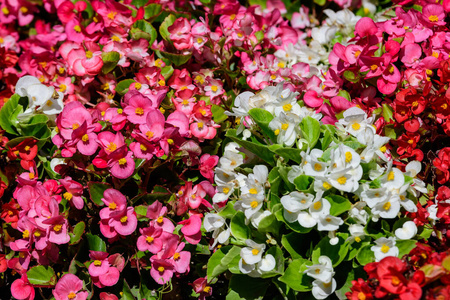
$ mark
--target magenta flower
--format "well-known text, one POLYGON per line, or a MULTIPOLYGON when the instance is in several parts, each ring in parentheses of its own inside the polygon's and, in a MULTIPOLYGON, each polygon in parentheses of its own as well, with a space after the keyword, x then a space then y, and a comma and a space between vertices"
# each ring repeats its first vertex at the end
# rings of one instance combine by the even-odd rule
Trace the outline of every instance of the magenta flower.
POLYGON ((151 259, 152 267, 151 271, 150 269, 150 274, 155 281, 160 284, 164 284, 170 281, 173 275, 174 271, 174 267, 170 261, 165 259, 151 259))
POLYGON ((185 240, 194 245, 199 243, 201 239, 201 230, 200 232, 202 220, 199 215, 195 214, 192 214, 189 219, 184 220, 178 223, 184 226, 181 228, 181 232, 184 234, 185 240))
POLYGON ((103 195, 105 197, 101 199, 106 207, 100 211, 100 219, 109 219, 116 216, 122 215, 126 208, 127 201, 124 195, 118 191, 114 189, 106 189, 103 195))
POLYGON ((137 243, 137 247, 139 251, 148 251, 154 254, 158 253, 162 248, 162 240, 158 238, 160 237, 163 231, 161 228, 156 228, 155 226, 151 225, 150 226, 150 227, 140 229, 141 236, 138 238, 137 243))
POLYGON ((148 205, 147 213, 146 217, 152 220, 150 224, 151 225, 153 224, 155 227, 160 228, 165 232, 172 233, 175 227, 173 223, 167 218, 163 217, 167 212, 167 207, 163 206, 160 201, 154 201, 149 207, 148 205))
POLYGON ((120 179, 124 179, 130 177, 133 173, 135 169, 135 163, 133 159, 133 152, 129 151, 125 152, 127 150, 125 144, 122 149, 119 149, 109 156, 112 158, 108 162, 108 166, 110 169, 111 174, 115 177, 120 179))
POLYGON ((214 167, 217 165, 219 158, 217 155, 203 154, 199 161, 199 169, 201 174, 207 179, 211 182, 213 182, 214 178, 214 167))
POLYGON ((184 273, 189 271, 189 266, 191 257, 191 253, 188 251, 182 251, 185 245, 182 241, 176 249, 175 253, 173 255, 172 259, 172 263, 176 272, 179 273, 184 273))
POLYGON ((446 15, 444 9, 442 5, 436 4, 428 4, 423 7, 421 16, 425 24, 432 26, 438 25, 439 26, 446 25, 445 19, 446 15))
POLYGON ((125 213, 111 218, 108 223, 109 226, 114 228, 115 231, 121 235, 125 236, 130 235, 134 232, 137 226, 137 218, 135 213, 133 207, 128 207, 125 213))
POLYGON ((127 93, 129 94, 127 106, 124 108, 124 112, 127 114, 127 118, 131 123, 136 124, 144 124, 146 121, 147 115, 152 109, 153 111, 153 106, 152 101, 148 98, 142 95, 140 92, 134 90, 127 93))
POLYGON ((83 195, 83 186, 79 183, 71 179, 71 177, 67 177, 64 179, 59 180, 59 182, 63 185, 66 190, 66 191, 63 195, 64 199, 65 199, 71 203, 78 209, 82 209, 84 205, 84 202, 81 196, 83 195))
POLYGON ((110 266, 110 265, 107 259, 108 255, 108 253, 100 251, 90 251, 89 257, 90 255, 90 257, 93 261, 89 266, 88 270, 90 275, 94 277, 97 277, 101 275, 106 274, 110 266))
POLYGON ((56 300, 65 300, 69 299, 74 300, 86 300, 89 293, 86 291, 81 291, 83 288, 83 281, 73 274, 64 274, 60 279, 56 285, 53 291, 53 295, 56 300))
POLYGON ((17 279, 12 283, 11 288, 11 293, 13 297, 19 300, 33 300, 35 296, 35 291, 33 287, 29 282, 27 276, 25 272, 24 271, 20 279, 17 279))

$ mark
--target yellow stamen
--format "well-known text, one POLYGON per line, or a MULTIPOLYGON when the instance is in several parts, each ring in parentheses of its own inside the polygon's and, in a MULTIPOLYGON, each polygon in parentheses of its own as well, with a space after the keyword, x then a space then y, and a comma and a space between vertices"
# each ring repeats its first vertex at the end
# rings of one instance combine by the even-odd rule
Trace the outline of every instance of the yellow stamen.
POLYGON ((102 261, 98 260, 94 260, 93 264, 96 266, 101 266, 102 265, 102 261))
POLYGON ((255 209, 258 205, 258 202, 256 201, 252 201, 250 204, 251 208, 255 209))
POLYGON ((108 207, 110 208, 108 209, 115 210, 117 208, 117 204, 113 202, 111 202, 112 203, 109 203, 108 207))
POLYGON ((439 20, 438 16, 434 15, 430 15, 428 18, 430 22, 438 22, 439 20))
POLYGON ((151 243, 154 241, 154 238, 150 236, 149 235, 146 239, 146 242, 150 244, 151 243))
POLYGON ((53 227, 53 229, 56 233, 57 232, 61 231, 62 229, 62 225, 60 224, 56 225, 53 227))
POLYGON ((383 246, 381 248, 381 252, 386 253, 390 250, 390 247, 385 244, 383 244, 383 246))
POLYGON ((107 150, 110 152, 112 152, 116 150, 117 149, 117 145, 116 144, 112 142, 113 143, 110 143, 106 149, 107 150))
POLYGON ((250 194, 257 194, 257 189, 253 188, 252 187, 249 191, 250 194))
POLYGON ((69 201, 73 198, 73 194, 69 192, 65 192, 63 195, 64 199, 67 199, 65 200, 69 201))
POLYGON ((283 106, 283 110, 287 112, 287 111, 291 111, 292 107, 292 105, 290 104, 286 104, 284 105, 283 106))
POLYGON ((127 162, 126 158, 121 158, 122 159, 119 159, 118 163, 120 164, 118 165, 123 165, 127 163, 127 162))
POLYGON ((342 185, 346 184, 347 178, 344 176, 343 176, 337 179, 337 181, 338 183, 342 185))
POLYGON ((143 115, 144 113, 144 109, 140 107, 137 107, 135 110, 136 115, 143 115))
POLYGON ((254 256, 258 255, 260 251, 258 249, 254 249, 253 248, 252 253, 254 256))
POLYGON ((126 216, 124 216, 120 218, 120 222, 123 223, 127 222, 128 217, 126 216))
POLYGON ((352 129, 356 131, 360 129, 361 127, 359 123, 353 123, 352 125, 352 129))
POLYGON ((352 159, 352 153, 348 151, 348 152, 345 153, 345 159, 346 163, 349 163, 352 159))
POLYGON ((395 178, 395 173, 392 171, 390 171, 387 177, 387 180, 390 181, 394 180, 395 178))
POLYGON ((313 206, 314 209, 317 210, 321 209, 322 205, 323 204, 319 201, 318 201, 314 203, 313 206))
POLYGON ((79 25, 75 25, 74 28, 74 30, 78 33, 82 32, 81 31, 81 27, 79 25))
POLYGON ((25 232, 24 230, 22 236, 24 239, 29 238, 29 233, 30 235, 29 230, 25 230, 25 232))

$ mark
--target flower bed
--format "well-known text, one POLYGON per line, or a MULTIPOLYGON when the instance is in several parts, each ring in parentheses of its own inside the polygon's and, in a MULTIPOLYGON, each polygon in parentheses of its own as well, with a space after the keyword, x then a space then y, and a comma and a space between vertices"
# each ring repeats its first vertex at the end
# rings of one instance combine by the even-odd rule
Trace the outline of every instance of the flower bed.
POLYGON ((0 184, 2 229, 0 262, 1 286, 15 299, 270 299, 387 299, 445 299, 450 297, 449 209, 450 147, 449 57, 450 53, 449 2, 399 1, 381 3, 317 0, 300 5, 299 1, 280 0, 110 1, 20 1, 2 0, 0 16, 0 184))

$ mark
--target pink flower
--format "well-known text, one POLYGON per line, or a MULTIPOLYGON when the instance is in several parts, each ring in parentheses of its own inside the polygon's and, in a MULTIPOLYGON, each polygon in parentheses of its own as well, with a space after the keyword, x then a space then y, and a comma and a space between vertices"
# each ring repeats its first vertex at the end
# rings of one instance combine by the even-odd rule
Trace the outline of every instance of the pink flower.
POLYGON ((70 299, 83 300, 87 299, 89 293, 86 291, 81 291, 83 288, 83 281, 73 274, 64 274, 60 279, 56 285, 53 291, 53 295, 56 300, 63 300, 70 299))
POLYGON ((90 275, 94 277, 97 277, 101 275, 106 274, 110 266, 110 265, 107 259, 108 255, 108 253, 100 251, 90 251, 89 257, 90 255, 90 257, 93 261, 89 266, 88 270, 90 275))
POLYGON ((444 20, 446 16, 444 9, 442 5, 436 4, 429 4, 423 7, 421 16, 425 24, 432 26, 438 25, 441 26, 446 24, 445 20, 444 20))
POLYGON ((64 198, 71 203, 78 209, 82 209, 84 205, 84 202, 81 196, 82 196, 83 192, 83 186, 79 183, 75 181, 74 181, 69 177, 60 180, 60 183, 65 187, 66 191, 63 195, 64 198))
POLYGON ((184 247, 185 245, 182 241, 178 246, 172 258, 172 263, 176 272, 179 273, 184 273, 189 271, 189 266, 191 257, 191 253, 188 251, 181 251, 184 247))
POLYGON ((135 169, 135 163, 132 157, 133 156, 133 152, 127 150, 125 145, 124 145, 113 153, 109 155, 110 159, 108 162, 108 166, 110 169, 111 174, 115 177, 120 179, 124 179, 130 177, 133 173, 135 169))
POLYGON ((115 231, 121 235, 125 236, 130 235, 134 232, 137 226, 137 218, 135 213, 133 207, 128 207, 126 211, 123 215, 116 216, 110 219, 109 220, 108 225, 113 228, 114 228, 115 231))
POLYGON ((13 297, 19 300, 33 300, 35 297, 35 291, 33 287, 29 282, 26 273, 24 272, 21 277, 20 279, 17 279, 12 283, 11 288, 11 293, 13 297))
POLYGON ((157 228, 151 225, 150 227, 140 229, 141 236, 138 238, 137 243, 137 247, 139 251, 147 251, 147 250, 154 254, 158 253, 162 248, 162 240, 158 238, 160 237, 163 231, 161 228, 157 228))
POLYGON ((361 38, 372 35, 376 34, 378 32, 378 28, 375 23, 371 18, 367 17, 363 17, 356 23, 355 27, 355 31, 361 38))
POLYGON ((137 91, 131 91, 127 94, 129 95, 127 106, 124 109, 124 111, 127 115, 127 119, 134 124, 144 124, 146 121, 147 115, 153 108, 153 104, 151 100, 147 97, 143 96, 142 94, 137 91))
POLYGON ((212 294, 212 290, 211 286, 208 285, 207 278, 205 277, 203 278, 199 278, 194 281, 191 285, 193 286, 195 292, 200 294, 199 299, 200 300, 204 300, 206 296, 211 296, 212 294))
POLYGON ((217 165, 219 158, 217 155, 204 154, 200 159, 200 164, 199 169, 201 174, 211 182, 213 182, 214 176, 214 167, 217 165))
POLYGON ((174 45, 177 50, 183 50, 190 49, 193 45, 193 39, 191 33, 191 26, 189 22, 186 18, 178 18, 168 29, 170 35, 170 39, 174 45))
POLYGON ((124 195, 118 191, 114 189, 106 189, 103 195, 105 197, 101 199, 107 207, 103 208, 100 212, 100 219, 109 219, 117 216, 122 215, 126 208, 127 201, 124 195))
POLYGON ((178 223, 184 226, 181 228, 181 232, 184 234, 186 241, 187 241, 192 244, 197 244, 200 242, 201 236, 201 230, 200 232, 202 222, 200 216, 196 214, 192 214, 189 219, 184 220, 178 223))
POLYGON ((160 284, 164 284, 170 281, 173 275, 174 271, 174 267, 170 261, 165 259, 151 259, 152 267, 150 271, 150 274, 155 281, 160 284))

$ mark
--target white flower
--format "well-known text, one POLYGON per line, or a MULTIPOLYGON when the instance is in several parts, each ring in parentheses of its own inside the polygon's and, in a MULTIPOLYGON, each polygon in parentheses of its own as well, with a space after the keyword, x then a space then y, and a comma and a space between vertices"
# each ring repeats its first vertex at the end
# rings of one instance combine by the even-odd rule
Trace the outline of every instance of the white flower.
POLYGON ((245 261, 246 264, 255 264, 261 261, 263 252, 265 248, 265 244, 259 244, 247 238, 246 243, 248 247, 245 247, 241 249, 240 254, 241 258, 245 261))
POLYGON ((327 215, 323 217, 319 217, 319 219, 317 225, 317 230, 322 231, 334 231, 338 229, 340 225, 341 225, 345 222, 340 218, 335 216, 329 215, 327 215))
POLYGON ((350 168, 344 169, 338 172, 334 172, 329 175, 328 178, 329 181, 332 186, 341 191, 348 192, 355 192, 359 187, 359 181, 363 174, 363 170, 361 166, 354 169, 350 168))
POLYGON ((374 241, 376 245, 371 247, 371 250, 374 252, 375 256, 376 262, 378 262, 384 258, 389 256, 393 256, 397 257, 399 255, 399 251, 398 247, 395 246, 395 239, 394 237, 384 238, 386 237, 382 237, 374 241))
POLYGON ((307 275, 313 278, 322 282, 327 283, 331 281, 333 276, 335 274, 333 269, 331 260, 329 257, 325 256, 320 256, 318 260, 320 264, 315 264, 307 267, 307 270, 304 271, 307 275))
POLYGON ((241 256, 241 259, 239 261, 239 268, 240 272, 244 274, 248 274, 255 270, 256 266, 256 264, 248 264, 241 256))
POLYGON ((361 242, 363 236, 364 237, 365 235, 364 228, 365 227, 360 224, 350 224, 349 227, 349 232, 351 236, 348 239, 347 237, 347 241, 353 242, 354 241, 359 242, 357 243, 361 242))
POLYGON ((268 254, 257 264, 257 268, 261 273, 266 272, 272 271, 276 266, 276 261, 274 257, 270 254, 268 254))
POLYGON ((339 120, 339 124, 344 125, 347 132, 356 137, 367 128, 371 128, 375 134, 375 129, 372 125, 373 118, 367 118, 367 114, 361 109, 355 106, 346 110, 343 114, 344 118, 339 120))
POLYGON ((258 229, 260 223, 262 219, 263 219, 266 217, 271 215, 272 214, 269 210, 265 210, 264 212, 259 211, 252 215, 251 220, 251 222, 254 227, 258 229))
POLYGON ((39 85, 43 84, 39 81, 39 79, 35 77, 30 75, 27 75, 20 78, 19 79, 16 84, 15 89, 15 93, 22 97, 26 97, 28 96, 27 91, 26 89, 32 85, 39 85))
POLYGON ((305 209, 308 209, 312 203, 314 197, 312 194, 308 194, 300 192, 295 191, 287 195, 283 196, 280 201, 283 206, 284 210, 284 217, 288 222, 292 222, 297 221, 298 217, 298 212, 305 209))
POLYGON ((204 217, 203 224, 204 227, 207 232, 208 232, 212 231, 221 227, 225 224, 225 219, 217 214, 213 213, 206 213, 204 217))
POLYGON ((297 136, 297 130, 299 122, 300 122, 298 117, 292 114, 287 115, 284 113, 280 113, 280 115, 272 120, 269 124, 269 128, 274 131, 274 133, 277 137, 277 144, 283 144, 289 147, 295 144, 297 136))
POLYGON ((305 175, 316 177, 314 176, 323 176, 327 173, 328 163, 323 162, 318 159, 323 155, 323 151, 319 149, 312 149, 310 155, 305 156, 305 162, 303 166, 303 170, 305 175))
POLYGON ((325 299, 330 295, 336 290, 337 284, 334 278, 329 282, 327 283, 317 280, 313 281, 312 286, 313 284, 312 292, 313 296, 317 299, 325 299))
POLYGON ((417 233, 417 228, 416 224, 412 221, 408 221, 404 223, 402 227, 395 230, 395 234, 398 239, 403 240, 407 240, 413 238, 417 233))
POLYGON ((403 172, 400 170, 396 168, 390 168, 382 178, 381 180, 383 188, 384 187, 390 189, 395 189, 400 187, 403 186, 405 181, 403 172))
POLYGON ((264 199, 264 195, 252 194, 245 194, 241 196, 242 200, 238 201, 241 207, 244 211, 244 213, 247 219, 250 219, 254 214, 260 210, 263 204, 264 199))
POLYGON ((394 198, 388 198, 378 203, 373 207, 372 208, 372 213, 386 219, 391 219, 395 218, 398 214, 400 210, 400 202, 398 199, 394 198))

